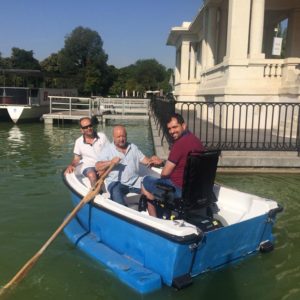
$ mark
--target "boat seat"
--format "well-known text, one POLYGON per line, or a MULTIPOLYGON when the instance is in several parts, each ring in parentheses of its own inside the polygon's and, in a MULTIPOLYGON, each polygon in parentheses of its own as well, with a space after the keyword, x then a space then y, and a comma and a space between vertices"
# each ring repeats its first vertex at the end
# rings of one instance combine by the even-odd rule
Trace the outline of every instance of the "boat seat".
POLYGON ((172 217, 185 220, 197 226, 198 221, 202 224, 203 219, 212 218, 218 209, 216 204, 217 200, 214 191, 214 183, 220 151, 215 149, 214 151, 194 152, 188 154, 186 166, 184 172, 184 176, 182 192, 182 197, 173 199, 172 194, 173 188, 167 185, 161 186, 162 185, 156 186, 163 191, 163 195, 161 198, 157 198, 154 202, 157 208, 158 213, 161 218, 164 213, 166 218, 172 217))
MULTIPOLYGON (((126 196, 125 203, 126 201, 127 206, 135 210, 138 210, 138 208, 140 197, 142 195, 135 193, 128 193, 126 196)), ((91 188, 90 182, 88 178, 81 174, 82 173, 77 172, 76 175, 77 178, 80 183, 85 186, 89 189, 91 188)), ((100 193, 103 198, 110 200, 110 195, 106 187, 105 181, 104 180, 104 185, 102 186, 101 191, 100 193)))
MULTIPOLYGON (((128 207, 134 209, 134 210, 138 210, 139 201, 140 201, 141 194, 130 192, 132 193, 128 193, 125 197, 125 202, 128 207)), ((110 199, 110 193, 109 193, 107 188, 106 181, 104 181, 104 184, 102 189, 102 193, 101 193, 104 198, 110 199)))

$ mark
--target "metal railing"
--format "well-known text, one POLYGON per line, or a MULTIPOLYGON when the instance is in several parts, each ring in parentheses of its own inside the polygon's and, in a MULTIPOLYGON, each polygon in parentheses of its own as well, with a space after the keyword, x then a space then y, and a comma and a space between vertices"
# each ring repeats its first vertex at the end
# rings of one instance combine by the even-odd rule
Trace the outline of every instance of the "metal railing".
POLYGON ((162 144, 165 138, 169 144, 171 140, 166 127, 167 118, 171 113, 178 112, 184 117, 190 131, 200 138, 204 144, 209 149, 234 150, 263 151, 300 151, 299 121, 300 113, 300 103, 282 103, 234 102, 189 102, 159 99, 157 98, 151 100, 151 107, 157 128, 160 134, 162 144))
POLYGON ((142 114, 147 115, 149 111, 149 104, 150 100, 148 99, 130 98, 98 98, 100 102, 99 103, 100 110, 103 112, 109 112, 113 114, 117 114, 128 115, 133 114, 137 115, 138 114, 142 114))
POLYGON ((122 98, 109 98, 97 97, 95 98, 77 97, 50 96, 49 95, 50 105, 50 113, 54 113, 56 111, 66 111, 70 116, 79 112, 86 112, 86 116, 87 115, 91 117, 94 115, 111 114, 120 114, 124 115, 137 114, 148 114, 149 108, 149 99, 122 98))
POLYGON ((74 114, 74 113, 79 111, 86 112, 87 116, 91 117, 98 108, 98 103, 92 99, 90 98, 76 97, 54 96, 49 96, 50 104, 50 113, 54 113, 56 111, 63 112, 61 111, 66 111, 70 115, 74 114))

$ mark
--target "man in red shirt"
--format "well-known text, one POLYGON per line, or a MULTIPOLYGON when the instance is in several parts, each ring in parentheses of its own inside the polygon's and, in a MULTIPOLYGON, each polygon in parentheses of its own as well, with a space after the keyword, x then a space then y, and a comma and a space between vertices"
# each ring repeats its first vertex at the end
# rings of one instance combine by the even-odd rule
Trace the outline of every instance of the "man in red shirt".
MULTIPOLYGON (((156 187, 157 184, 166 184, 175 187, 174 198, 180 198, 182 193, 183 177, 188 154, 190 151, 204 151, 203 145, 199 138, 198 138, 187 129, 187 126, 182 116, 178 114, 174 114, 169 117, 167 124, 168 131, 174 142, 172 146, 167 160, 161 174, 161 178, 156 178, 151 176, 147 176, 143 179, 142 190, 142 194, 149 200, 155 200, 155 195, 159 195, 163 192, 156 187)), ((148 200, 148 212, 152 216, 157 216, 155 206, 148 200)))

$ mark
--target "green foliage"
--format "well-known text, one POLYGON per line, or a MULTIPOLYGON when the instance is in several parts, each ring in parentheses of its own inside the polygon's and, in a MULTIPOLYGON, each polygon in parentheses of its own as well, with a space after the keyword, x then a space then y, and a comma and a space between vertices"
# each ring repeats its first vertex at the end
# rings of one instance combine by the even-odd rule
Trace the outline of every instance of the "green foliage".
POLYGON ((58 54, 57 60, 60 72, 67 75, 72 78, 71 82, 76 82, 76 86, 80 94, 86 95, 95 94, 99 94, 105 90, 107 90, 105 76, 107 76, 108 70, 107 61, 108 57, 102 48, 103 44, 102 40, 98 33, 88 28, 84 28, 80 26, 74 29, 71 34, 66 37, 64 47, 58 54))
POLYGON ((3 69, 10 69, 11 67, 11 62, 9 58, 3 58, 0 52, 0 68, 3 69))
POLYGON ((58 55, 59 54, 53 53, 55 54, 52 54, 47 58, 40 63, 42 70, 45 72, 57 74, 59 73, 58 55))
POLYGON ((59 83, 59 79, 57 78, 61 77, 60 74, 58 60, 58 55, 57 53, 53 53, 47 58, 41 62, 40 61, 41 68, 43 72, 45 80, 45 83, 47 87, 56 88, 62 87, 65 85, 59 83))
POLYGON ((33 57, 33 51, 27 51, 23 49, 15 48, 16 47, 12 48, 12 54, 10 59, 12 68, 17 69, 23 69, 40 70, 40 68, 39 61, 33 57))
POLYGON ((135 65, 135 77, 138 83, 145 87, 146 89, 151 90, 157 89, 159 87, 159 83, 163 81, 165 78, 165 71, 166 73, 165 67, 161 65, 154 59, 151 59, 147 60, 138 60, 135 65))
POLYGON ((41 68, 38 60, 33 57, 33 51, 28 51, 14 47, 12 49, 12 53, 10 58, 2 58, 0 55, 0 68, 5 70, 6 69, 17 69, 16 73, 10 72, 3 72, 3 73, 0 79, 0 85, 23 87, 21 86, 33 86, 31 87, 39 86, 42 80, 40 74, 32 75, 24 74, 26 75, 20 75, 21 71, 18 70, 40 70, 41 68))
POLYGON ((118 72, 118 76, 110 90, 110 93, 119 95, 126 90, 131 94, 133 91, 137 91, 142 94, 148 90, 158 90, 162 89, 166 93, 170 91, 171 87, 169 84, 170 70, 167 71, 165 67, 157 62, 155 59, 146 59, 144 60, 139 60, 134 64, 124 68, 121 68, 118 72))
MULTIPOLYGON (((39 63, 33 56, 33 51, 28 51, 17 48, 12 48, 12 54, 10 58, 2 58, 0 52, 0 68, 7 69, 28 69, 41 70, 47 87, 60 88, 77 88, 79 95, 85 96, 96 95, 120 95, 127 90, 130 96, 134 92, 139 92, 141 96, 147 90, 162 90, 167 94, 171 89, 169 82, 172 70, 168 70, 154 59, 139 60, 135 63, 124 68, 118 69, 107 64, 108 56, 103 49, 103 41, 97 32, 93 30, 79 26, 66 36, 64 47, 56 53, 52 53, 49 57, 39 63)), ((6 83, 18 85, 24 84, 21 77, 8 75, 5 75, 6 83)))

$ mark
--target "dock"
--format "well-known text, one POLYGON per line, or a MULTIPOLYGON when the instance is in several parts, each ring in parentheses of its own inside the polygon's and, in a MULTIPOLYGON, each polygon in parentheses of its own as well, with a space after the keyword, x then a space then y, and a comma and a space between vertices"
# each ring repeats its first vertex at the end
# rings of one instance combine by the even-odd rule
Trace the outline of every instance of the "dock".
POLYGON ((150 101, 149 99, 127 98, 114 98, 92 97, 88 98, 84 97, 73 97, 49 96, 50 102, 50 112, 41 116, 45 124, 51 124, 55 121, 62 124, 65 120, 78 121, 80 118, 85 117, 96 118, 99 123, 105 124, 110 120, 145 120, 149 119, 149 105, 150 101))

